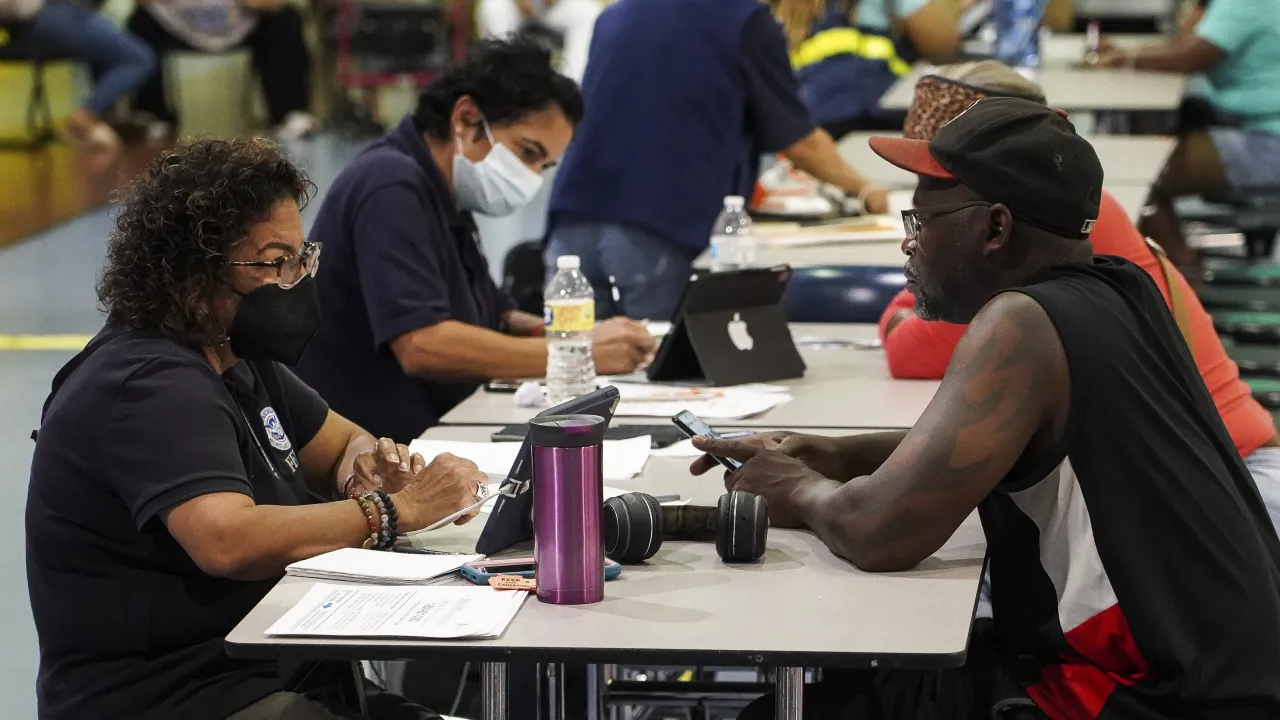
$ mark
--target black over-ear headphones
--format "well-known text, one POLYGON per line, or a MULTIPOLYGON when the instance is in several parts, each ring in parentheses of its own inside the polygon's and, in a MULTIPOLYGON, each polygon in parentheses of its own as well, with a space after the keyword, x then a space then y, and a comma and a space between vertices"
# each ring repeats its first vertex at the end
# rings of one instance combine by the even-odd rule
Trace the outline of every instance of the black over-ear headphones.
POLYGON ((762 498, 746 492, 732 492, 721 497, 716 508, 688 506, 663 506, 651 495, 635 492, 607 499, 604 506, 603 531, 606 556, 620 563, 637 563, 648 559, 656 553, 664 541, 714 542, 719 556, 726 562, 752 562, 760 559, 765 552, 768 528, 767 502, 762 498))

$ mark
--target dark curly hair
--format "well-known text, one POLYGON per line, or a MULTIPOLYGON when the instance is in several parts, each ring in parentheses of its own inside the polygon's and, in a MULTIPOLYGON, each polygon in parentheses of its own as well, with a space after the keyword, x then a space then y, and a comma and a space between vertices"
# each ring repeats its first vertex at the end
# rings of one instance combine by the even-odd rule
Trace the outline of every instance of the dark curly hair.
POLYGON ((224 340, 224 329, 212 317, 212 304, 223 276, 229 249, 246 238, 251 227, 267 218, 275 204, 288 198, 304 206, 314 187, 304 173, 292 164, 273 143, 263 139, 226 140, 203 139, 187 143, 157 157, 120 195, 120 206, 109 241, 106 260, 97 285, 98 298, 109 319, 130 329, 155 329, 181 342, 209 346, 224 340))
POLYGON ((466 61, 452 66, 421 92, 413 119, 416 130, 445 141, 451 137, 450 117, 457 100, 463 96, 471 97, 490 124, 498 125, 511 122, 552 105, 558 106, 573 126, 581 121, 584 109, 581 92, 574 81, 554 71, 551 66, 551 54, 542 43, 528 35, 517 34, 508 38, 483 40, 475 44, 466 61))

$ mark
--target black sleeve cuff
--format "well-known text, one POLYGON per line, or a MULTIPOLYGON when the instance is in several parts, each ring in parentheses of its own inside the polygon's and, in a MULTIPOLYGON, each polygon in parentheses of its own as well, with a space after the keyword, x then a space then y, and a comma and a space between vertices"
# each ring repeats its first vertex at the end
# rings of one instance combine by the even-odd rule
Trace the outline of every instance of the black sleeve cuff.
POLYGON ((141 531, 150 521, 166 511, 191 499, 207 494, 226 492, 233 492, 253 497, 251 486, 245 478, 219 477, 196 478, 166 490, 142 503, 134 512, 135 525, 141 531))

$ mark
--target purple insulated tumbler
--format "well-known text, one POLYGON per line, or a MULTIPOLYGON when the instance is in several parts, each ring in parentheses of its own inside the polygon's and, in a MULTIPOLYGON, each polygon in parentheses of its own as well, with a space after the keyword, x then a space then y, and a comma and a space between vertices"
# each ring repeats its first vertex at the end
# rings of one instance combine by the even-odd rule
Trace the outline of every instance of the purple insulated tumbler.
POLYGON ((603 444, 606 422, 593 414, 536 417, 531 421, 533 512, 537 597, 543 602, 558 604, 582 604, 598 602, 603 599, 605 561, 601 528, 603 483, 603 444))

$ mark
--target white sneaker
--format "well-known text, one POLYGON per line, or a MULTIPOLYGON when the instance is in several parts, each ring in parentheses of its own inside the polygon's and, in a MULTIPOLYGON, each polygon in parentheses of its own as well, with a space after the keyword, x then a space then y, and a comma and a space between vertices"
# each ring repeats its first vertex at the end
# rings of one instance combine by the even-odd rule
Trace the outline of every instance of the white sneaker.
POLYGON ((288 114, 283 121, 275 130, 275 137, 278 142, 287 142, 301 139, 311 136, 316 131, 318 124, 315 118, 307 112, 301 111, 293 111, 288 114))

